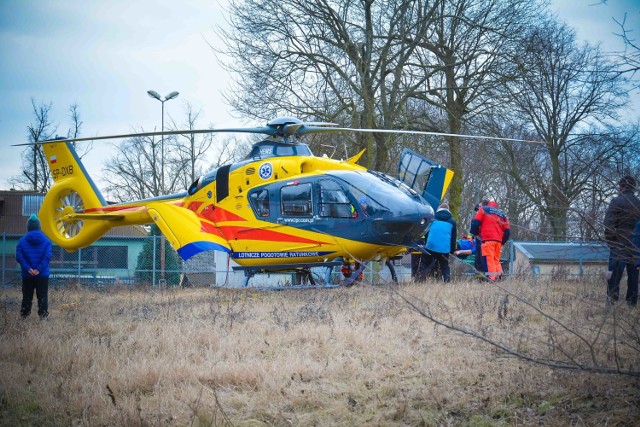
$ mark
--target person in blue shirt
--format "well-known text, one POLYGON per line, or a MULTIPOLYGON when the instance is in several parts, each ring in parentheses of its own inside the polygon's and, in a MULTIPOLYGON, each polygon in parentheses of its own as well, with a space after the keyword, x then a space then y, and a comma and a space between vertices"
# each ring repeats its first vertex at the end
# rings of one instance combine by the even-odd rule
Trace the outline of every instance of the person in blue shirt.
POLYGON ((450 277, 449 254, 453 253, 456 249, 457 229, 457 224, 450 211, 448 203, 442 203, 438 208, 435 214, 434 220, 430 227, 427 235, 425 248, 429 254, 424 264, 427 268, 426 275, 432 275, 439 271, 442 275, 443 282, 450 282, 450 277))
POLYGON ((24 319, 30 315, 34 291, 36 293, 38 304, 38 314, 42 320, 48 317, 48 285, 50 272, 49 267, 49 263, 52 256, 52 246, 51 242, 41 230, 41 226, 40 221, 36 215, 32 213, 27 222, 27 234, 19 240, 16 250, 16 260, 21 265, 22 287, 22 292, 23 296, 21 308, 21 314, 24 319))
POLYGON ((476 246, 475 239, 470 235, 466 235, 457 240, 456 247, 454 254, 456 256, 460 259, 465 259, 470 256, 476 254, 476 246))

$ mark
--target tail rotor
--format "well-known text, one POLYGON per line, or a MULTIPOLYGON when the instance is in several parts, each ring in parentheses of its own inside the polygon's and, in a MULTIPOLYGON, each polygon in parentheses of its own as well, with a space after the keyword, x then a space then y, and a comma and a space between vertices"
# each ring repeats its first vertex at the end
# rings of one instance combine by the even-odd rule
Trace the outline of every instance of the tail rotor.
POLYGON ((84 224, 84 220, 72 218, 71 214, 84 213, 84 203, 80 194, 73 190, 67 190, 59 196, 55 209, 54 219, 58 233, 64 238, 72 238, 80 234, 84 224))

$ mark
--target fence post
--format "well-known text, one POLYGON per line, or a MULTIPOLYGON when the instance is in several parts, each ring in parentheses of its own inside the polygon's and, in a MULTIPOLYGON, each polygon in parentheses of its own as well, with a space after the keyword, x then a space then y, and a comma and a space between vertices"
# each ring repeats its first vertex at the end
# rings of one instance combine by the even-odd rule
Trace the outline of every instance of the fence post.
POLYGON ((3 232, 2 237, 2 284, 5 285, 6 283, 6 272, 5 274, 6 268, 6 233, 3 232))
POLYGON ((153 242, 152 269, 152 286, 156 286, 156 244, 157 240, 156 237, 158 236, 153 235, 153 242))
POLYGON ((515 255, 515 251, 514 242, 510 240, 509 251, 509 276, 513 276, 514 275, 513 266, 514 268, 515 255))
POLYGON ((81 269, 81 257, 82 249, 79 249, 77 253, 78 254, 77 271, 77 275, 76 280, 78 284, 80 283, 81 269))
POLYGON ((583 254, 582 245, 583 243, 581 239, 580 244, 580 249, 579 268, 579 277, 582 278, 583 276, 583 254))

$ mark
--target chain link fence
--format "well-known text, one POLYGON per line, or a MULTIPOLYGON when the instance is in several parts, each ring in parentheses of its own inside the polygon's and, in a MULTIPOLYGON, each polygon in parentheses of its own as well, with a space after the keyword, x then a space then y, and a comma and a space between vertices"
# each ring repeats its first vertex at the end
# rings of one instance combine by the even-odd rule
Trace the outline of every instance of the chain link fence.
MULTIPOLYGON (((62 248, 54 245, 50 266, 50 283, 54 285, 72 283, 101 286, 113 284, 142 284, 178 286, 185 273, 182 261, 162 236, 115 236, 102 238, 93 244, 74 252, 68 252, 62 248), (164 256, 161 254, 164 247, 164 256)), ((0 249, 2 272, 0 277, 4 286, 21 283, 20 268, 16 260, 15 253, 17 244, 22 235, 3 234, 0 249)), ((211 264, 205 271, 215 275, 215 270, 211 264)))
MULTIPOLYGON (((298 273, 279 273, 257 274, 248 281, 243 270, 234 270, 235 263, 225 253, 213 251, 203 252, 194 256, 185 263, 161 235, 106 237, 87 247, 72 253, 54 245, 50 268, 50 285, 81 284, 86 286, 131 285, 147 285, 164 287, 187 286, 212 286, 243 287, 247 284, 251 287, 282 287, 311 285, 308 279, 298 273)), ((16 286, 21 284, 20 269, 15 256, 16 245, 23 235, 3 234, 0 246, 1 278, 3 286, 16 286)), ((314 282, 319 286, 338 286, 343 278, 339 267, 328 269, 323 267, 311 269, 314 282)), ((364 282, 372 284, 388 283, 392 281, 391 273, 384 263, 370 262, 364 273, 364 282)), ((408 255, 392 262, 399 281, 411 280, 411 261, 408 255)))
MULTIPOLYGON (((234 268, 235 264, 226 253, 214 251, 203 252, 194 256, 185 263, 161 235, 144 236, 106 236, 89 246, 72 253, 54 245, 50 268, 50 281, 51 285, 78 284, 100 287, 119 284, 128 286, 145 285, 164 287, 188 286, 261 287, 277 287, 310 286, 310 282, 304 275, 293 273, 258 274, 248 280, 243 270, 234 268)), ((15 256, 16 246, 22 235, 2 234, 0 245, 1 278, 3 286, 17 286, 21 284, 20 269, 15 256)), ((364 282, 371 284, 392 283, 391 270, 382 262, 369 262, 364 272, 364 282)), ((331 269, 323 268, 312 268, 312 275, 317 286, 338 286, 343 279, 339 266, 331 269)), ((523 275, 521 266, 522 256, 516 256, 513 242, 509 242, 503 247, 502 263, 505 274, 523 275)), ((411 255, 406 255, 392 262, 398 281, 403 282, 412 280, 411 255)), ((460 277, 477 275, 473 263, 450 256, 453 277, 460 277)), ((558 264, 550 270, 539 271, 538 267, 529 262, 524 264, 525 274, 541 277, 558 274, 559 268, 564 272, 568 268, 558 260, 558 264)), ((580 271, 568 275, 583 276, 580 258, 580 271)))

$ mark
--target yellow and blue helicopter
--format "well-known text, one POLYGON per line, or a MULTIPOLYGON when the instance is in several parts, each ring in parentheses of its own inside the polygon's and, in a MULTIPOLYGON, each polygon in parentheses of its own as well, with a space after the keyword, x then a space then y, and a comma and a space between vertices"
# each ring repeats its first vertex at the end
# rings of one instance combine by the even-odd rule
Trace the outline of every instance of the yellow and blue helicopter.
POLYGON ((53 183, 44 200, 39 213, 43 230, 54 243, 70 251, 88 246, 112 228, 130 225, 156 224, 174 249, 186 260, 203 251, 215 250, 226 252, 245 273, 246 281, 256 273, 292 271, 301 273, 313 281, 310 271, 314 267, 342 265, 345 286, 359 279, 368 261, 387 261, 406 252, 408 247, 417 249, 415 243, 427 230, 454 174, 451 170, 408 149, 403 151, 398 167, 398 178, 364 168, 356 163, 365 150, 346 160, 314 156, 308 146, 298 139, 303 135, 322 132, 378 132, 446 135, 430 132, 341 128, 329 123, 305 123, 295 118, 279 118, 262 127, 187 131, 152 132, 137 134, 41 141, 51 172, 53 183), (207 132, 263 133, 267 138, 255 144, 244 160, 217 168, 196 180, 185 192, 124 203, 108 204, 85 169, 72 144, 76 141, 207 132))

